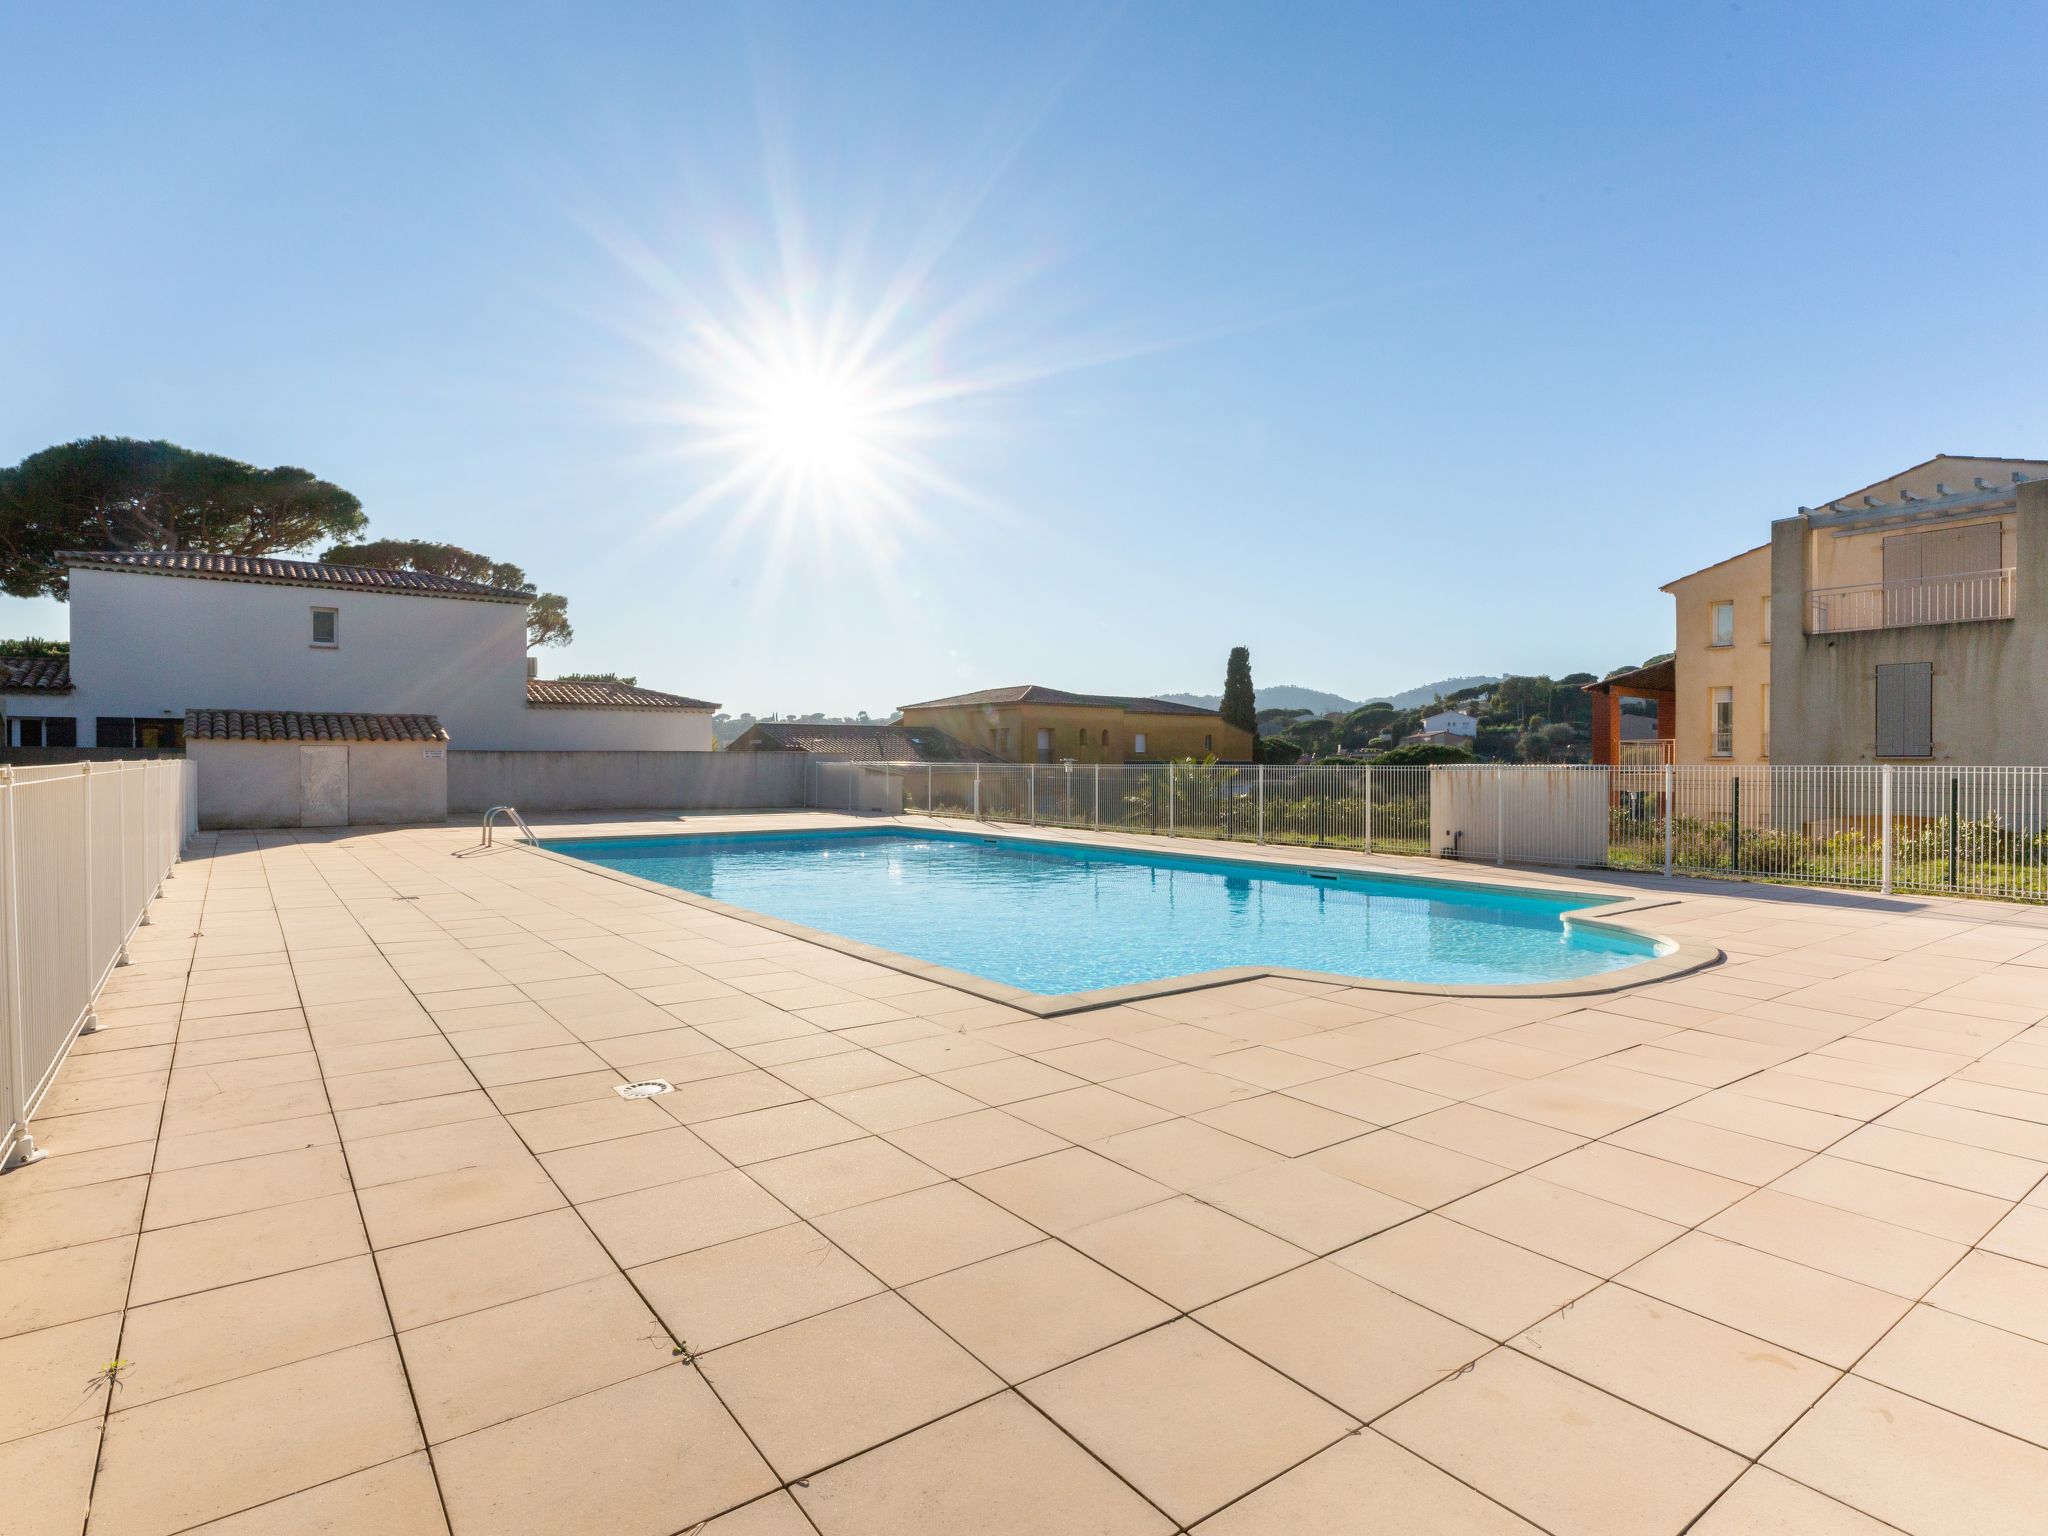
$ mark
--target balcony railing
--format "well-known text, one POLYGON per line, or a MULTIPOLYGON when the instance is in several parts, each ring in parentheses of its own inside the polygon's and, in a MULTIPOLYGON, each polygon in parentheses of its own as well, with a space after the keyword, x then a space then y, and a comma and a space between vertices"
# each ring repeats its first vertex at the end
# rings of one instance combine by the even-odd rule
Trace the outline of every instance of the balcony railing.
POLYGON ((1674 761, 1675 742, 1670 739, 1622 740, 1618 745, 1618 765, 1625 767, 1658 767, 1674 761))
POLYGON ((1812 590, 1808 594, 1807 633, 1824 634, 2011 618, 2014 614, 2015 571, 2009 568, 1913 580, 1812 590))

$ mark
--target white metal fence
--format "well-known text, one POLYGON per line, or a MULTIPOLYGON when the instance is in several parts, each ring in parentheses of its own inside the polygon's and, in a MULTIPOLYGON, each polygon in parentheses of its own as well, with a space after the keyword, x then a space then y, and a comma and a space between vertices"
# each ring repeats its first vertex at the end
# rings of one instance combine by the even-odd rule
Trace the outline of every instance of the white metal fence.
POLYGON ((852 764, 819 761, 812 764, 808 801, 820 808, 962 817, 1043 826, 1353 849, 1371 852, 1854 886, 1874 890, 2048 901, 2048 768, 1926 765, 1563 765, 1341 766, 852 764))
POLYGON ((94 999, 197 822, 196 769, 188 761, 165 760, 0 769, 0 1126, 0 1164, 35 1153, 28 1123, 72 1041, 89 1020, 94 999))

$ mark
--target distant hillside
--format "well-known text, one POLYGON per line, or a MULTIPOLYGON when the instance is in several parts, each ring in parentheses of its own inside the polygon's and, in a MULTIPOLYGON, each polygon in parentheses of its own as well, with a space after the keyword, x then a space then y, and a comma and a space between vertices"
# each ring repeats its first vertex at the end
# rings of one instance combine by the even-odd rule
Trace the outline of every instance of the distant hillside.
MULTIPOLYGON (((1335 694, 1294 685, 1277 685, 1257 688, 1256 700, 1258 708, 1304 709, 1316 714, 1348 711, 1356 707, 1356 702, 1335 694)), ((1214 709, 1220 706, 1220 695, 1201 695, 1189 693, 1164 693, 1155 697, 1200 708, 1214 709)))
MULTIPOLYGON (((1295 685, 1280 685, 1257 688, 1256 700, 1258 709, 1303 709, 1317 715, 1342 714, 1357 708, 1361 702, 1385 701, 1398 709, 1412 709, 1428 704, 1440 695, 1500 681, 1499 676, 1474 676, 1448 678, 1389 695, 1370 695, 1364 700, 1352 700, 1340 695, 1295 685)), ((1220 696, 1185 693, 1165 693, 1156 697, 1212 710, 1220 705, 1220 696)))

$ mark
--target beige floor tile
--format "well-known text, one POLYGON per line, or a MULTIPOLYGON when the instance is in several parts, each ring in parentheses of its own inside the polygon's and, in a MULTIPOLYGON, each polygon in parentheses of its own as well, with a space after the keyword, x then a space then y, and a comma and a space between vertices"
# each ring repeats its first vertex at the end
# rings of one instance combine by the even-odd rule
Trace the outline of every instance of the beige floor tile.
POLYGON ((362 1190, 495 1162, 525 1162, 529 1156, 516 1133, 504 1119, 491 1115, 365 1136, 344 1133, 344 1141, 355 1187, 362 1190))
POLYGON ((7 1385, 0 1393, 0 1443, 37 1434, 89 1419, 96 1422, 107 1406, 107 1391, 97 1375, 118 1352, 122 1320, 118 1312, 106 1314, 0 1339, 0 1381, 7 1385))
POLYGON ((604 1096, 510 1114, 507 1119, 531 1153, 540 1154, 664 1130, 674 1123, 656 1101, 648 1099, 626 1100, 608 1091, 604 1096))
POLYGON ((338 1147, 322 1145, 299 1150, 276 1152, 203 1167, 157 1173, 151 1178, 144 1227, 154 1229, 321 1197, 348 1193, 351 1187, 346 1160, 338 1147))
POLYGON ((800 1222, 641 1266, 629 1276, 674 1335, 692 1354, 701 1353, 870 1296, 883 1289, 882 1283, 813 1228, 800 1222))
POLYGON ((1401 1123, 1402 1134, 1502 1167, 1521 1171, 1571 1150, 1584 1142, 1581 1137, 1472 1105, 1459 1104, 1401 1123))
POLYGON ((390 1336, 390 1323, 372 1259, 365 1255, 131 1308, 125 1320, 120 1352, 134 1362, 123 1371, 116 1406, 123 1409, 390 1336))
POLYGON ((1259 1167, 1199 1190, 1200 1199, 1314 1254, 1326 1254, 1416 1215, 1420 1208, 1324 1170, 1305 1160, 1287 1160, 1259 1167))
POLYGON ((1200 1325, 1184 1320, 1148 1332, 1024 1384, 1023 1393, 1118 1474, 1180 1523, 1189 1525, 1350 1433, 1355 1422, 1200 1325))
POLYGON ((1037 1059, 1060 1070, 1089 1081, 1109 1082, 1146 1072, 1162 1070, 1175 1065, 1168 1059, 1121 1040, 1103 1039, 1034 1053, 1037 1059))
POLYGON ((1085 1532, 1092 1536, 1165 1536, 1174 1526, 1017 1395, 1008 1393, 965 1409, 811 1478, 796 1495, 824 1536, 953 1536, 969 1530, 985 1536, 1047 1536, 1054 1532, 1085 1532))
POLYGON ((1448 1106, 1454 1099, 1391 1080, 1377 1069, 1354 1071, 1299 1084, 1288 1090, 1290 1096, 1327 1108, 1379 1127, 1398 1123, 1448 1106))
POLYGON ((1071 1230, 1064 1235, 1074 1247, 1182 1311, 1192 1309, 1308 1261, 1310 1253, 1201 1201, 1182 1196, 1142 1207, 1071 1230))
POLYGON ((1332 1255, 1330 1261, 1499 1341, 1513 1336, 1598 1285, 1598 1278, 1440 1216, 1424 1215, 1332 1255))
POLYGON ((973 1097, 928 1078, 914 1078, 830 1096, 825 1102, 831 1109, 868 1132, 887 1133, 984 1109, 984 1105, 973 1097))
POLYGON ((400 1330, 413 1329, 615 1272, 611 1258, 574 1211, 564 1208, 382 1250, 375 1256, 392 1317, 400 1330))
POLYGON ((1536 1528, 1371 1429, 1344 1439, 1195 1527, 1196 1536, 1357 1536, 1374 1528, 1359 1524, 1364 1511, 1384 1531, 1429 1536, 1538 1536, 1536 1528))
POLYGON ((973 1175, 963 1181, 992 1200, 1048 1232, 1062 1232, 1167 1198, 1174 1192, 1159 1183, 1085 1149, 1071 1148, 973 1175))
POLYGON ((1683 1233, 1680 1225, 1551 1183, 1536 1174, 1522 1174, 1444 1207, 1442 1215, 1589 1273, 1610 1277, 1683 1233))
POLYGON ((1823 1153, 1778 1178, 1771 1187, 1777 1191, 1961 1243, 1973 1243, 1999 1221, 2011 1207, 2005 1200, 1823 1153))
POLYGON ((950 1335, 1009 1382, 1023 1381, 1173 1318, 1174 1310, 1065 1244, 1046 1240, 909 1286, 902 1294, 950 1335))
POLYGON ((1545 1182, 1569 1188, 1685 1227, 1698 1224, 1750 1193, 1750 1185, 1601 1141, 1589 1144, 1543 1165, 1539 1175, 1545 1182))
POLYGON ((636 1375, 676 1364, 674 1343, 623 1277, 612 1274, 414 1329, 398 1336, 429 1443, 448 1440, 636 1375))
POLYGON ((1010 1057, 1002 1060, 937 1073, 934 1080, 965 1093, 988 1105, 997 1106, 1069 1091, 1084 1085, 1084 1080, 1028 1057, 1010 1057))
POLYGON ((2009 1200, 2023 1198, 2048 1172, 2048 1162, 1995 1150, 1971 1146, 1891 1126, 1871 1125, 1857 1130, 1830 1149, 1834 1155, 2009 1200))
POLYGON ((1002 1383, 898 1296, 885 1293, 700 1356, 702 1371, 782 1478, 795 1479, 947 1414, 999 1389, 1002 1383))
MULTIPOLYGON (((698 1123, 692 1128, 711 1147, 735 1164, 743 1165, 793 1155, 819 1147, 861 1138, 865 1133, 862 1126, 819 1103, 806 1101, 698 1123)), ((891 1085, 862 1092, 883 1092, 900 1085, 891 1085)))
POLYGON ((815 1217, 815 1225, 887 1285, 898 1287, 1035 1242, 1043 1235, 1039 1230, 962 1184, 946 1182, 815 1217))
POLYGON ((2048 1267, 2048 1208, 2022 1204, 2013 1210, 1978 1244, 1983 1249, 2048 1267))
POLYGON ((1199 1311, 1197 1319, 1250 1353, 1363 1421, 1376 1418, 1409 1397, 1444 1380, 1493 1347, 1490 1340, 1367 1281, 1355 1273, 1325 1262, 1293 1270, 1199 1311))
POLYGON ((1096 1141, 1171 1119, 1172 1113, 1103 1085, 1089 1084, 1007 1105, 1009 1114, 1074 1143, 1096 1141))
POLYGON ((1262 1089, 1277 1090, 1339 1075, 1340 1069, 1328 1063, 1290 1054, 1283 1049, 1262 1045, 1223 1053, 1210 1059, 1210 1069, 1262 1089))
POLYGON ((2043 1488, 2048 1488, 2048 1451, 1853 1375, 1843 1380, 1764 1457, 1764 1465, 1914 1536, 2037 1536, 2043 1488))
POLYGON ((773 1073, 810 1096, 821 1097, 915 1077, 913 1070, 873 1051, 851 1050, 778 1065, 773 1073))
POLYGON ((1365 1133, 1375 1127, 1364 1121, 1284 1094, 1274 1093, 1226 1104, 1201 1112, 1194 1117, 1213 1127, 1286 1156, 1297 1157, 1365 1133))
POLYGON ((108 1420, 89 1529, 97 1536, 179 1531, 399 1457, 419 1448, 419 1432, 394 1343, 384 1339, 117 1412, 108 1420))
POLYGON ((357 1197, 373 1246, 382 1249, 560 1208, 566 1202, 538 1163, 523 1157, 470 1168, 462 1168, 359 1191, 357 1197))
POLYGON ((17 1170, 17 1177, 32 1177, 34 1188, 45 1191, 77 1187, 147 1174, 151 1171, 156 1147, 147 1142, 136 1142, 85 1152, 74 1152, 61 1156, 55 1154, 26 1170, 17 1170))
POLYGON ((803 1513, 786 1491, 780 1491, 711 1521, 695 1536, 816 1536, 816 1528, 803 1513))
POLYGON ((1685 1236, 1618 1276, 1620 1283, 1838 1368, 1847 1368, 1904 1313, 1909 1304, 1897 1296, 1740 1244, 1697 1232, 1685 1236))
POLYGON ((1693 1099, 1671 1111, 1675 1116, 1813 1152, 1821 1151, 1859 1127, 1858 1120, 1771 1102, 1728 1090, 1718 1090, 1693 1099))
POLYGON ((1115 1079, 1117 1091, 1175 1114, 1195 1114, 1228 1103, 1260 1096, 1261 1091, 1254 1086, 1187 1062, 1115 1079))
POLYGON ((801 1216, 817 1216, 939 1183, 944 1176, 880 1137, 863 1137, 787 1157, 751 1164, 748 1174, 801 1216))
POLYGON ((2048 1344, 2048 1268, 1978 1249, 1967 1255, 1925 1298, 1930 1305, 2048 1344))
POLYGON ((766 1071, 753 1070, 688 1082, 677 1082, 673 1092, 655 1100, 663 1112, 685 1125, 693 1126, 702 1121, 738 1115, 803 1100, 804 1094, 766 1071))
POLYGON ((138 1177, 74 1188, 46 1191, 0 1187, 0 1262, 32 1254, 98 1242, 135 1233, 141 1226, 148 1179, 138 1177))
POLYGON ((797 1220, 796 1216, 747 1175, 739 1170, 728 1170, 587 1203, 579 1211, 621 1267, 631 1267, 742 1237, 797 1220))
POLYGON ((1766 1184, 1806 1160, 1810 1154, 1804 1149, 1680 1117, 1674 1112, 1643 1120, 1605 1138, 1611 1144, 1752 1185, 1766 1184))
POLYGON ((1739 1474, 1745 1463, 1724 1449, 1513 1351, 1498 1350, 1480 1360, 1474 1370, 1445 1382, 1390 1413, 1376 1425, 1382 1433, 1550 1531, 1573 1536, 1675 1536, 1739 1474))
POLYGON ((354 1195, 341 1194, 144 1233, 138 1244, 129 1304, 137 1306, 193 1292, 325 1263, 369 1251, 354 1195))
POLYGON ((1611 1283, 1589 1294, 1512 1341, 1523 1352, 1746 1456, 1757 1456, 1838 1378, 1834 1369, 1665 1302, 1611 1283))
POLYGON ((1277 1154, 1193 1120, 1176 1118, 1114 1135, 1092 1144, 1096 1152, 1176 1190, 1190 1191, 1281 1160, 1277 1154))
POLYGON ((2048 1447, 2048 1345, 1932 1306, 1917 1306, 1856 1365, 1856 1374, 2032 1443, 2048 1447))
POLYGON ((961 1177, 1044 1155, 1064 1147, 1062 1139, 996 1109, 988 1109, 888 1132, 885 1139, 951 1177, 961 1177))
POLYGON ((1704 1224, 1702 1230, 1900 1296, 1919 1297, 1966 1252, 1964 1246, 1920 1232, 1772 1190, 1761 1190, 1704 1224))
POLYGON ((574 1531, 604 1532, 608 1536, 672 1536, 719 1512, 770 1492, 777 1481, 696 1371, 679 1366, 649 1373, 435 1447, 434 1457, 454 1536, 557 1536, 574 1531))
POLYGON ((1764 1467, 1752 1466, 1693 1526, 1688 1536, 1896 1536, 1897 1528, 1875 1520, 1764 1467))
POLYGON ((76 1424, 0 1444, 0 1488, 7 1489, 8 1536, 78 1536, 85 1523, 101 1440, 99 1423, 95 1421, 76 1424))
POLYGON ((613 1139, 542 1154, 538 1160, 572 1202, 590 1201, 720 1170, 727 1162, 687 1129, 664 1121, 666 1128, 639 1135, 613 1139))
POLYGON ((1390 1130, 1382 1130, 1331 1146, 1309 1155, 1305 1160, 1322 1169, 1424 1209, 1431 1209, 1510 1176, 1511 1169, 1390 1130))
POLYGON ((193 1529, 191 1536, 304 1536, 308 1533, 374 1532, 378 1536, 445 1536, 447 1527, 429 1459, 421 1451, 193 1529))

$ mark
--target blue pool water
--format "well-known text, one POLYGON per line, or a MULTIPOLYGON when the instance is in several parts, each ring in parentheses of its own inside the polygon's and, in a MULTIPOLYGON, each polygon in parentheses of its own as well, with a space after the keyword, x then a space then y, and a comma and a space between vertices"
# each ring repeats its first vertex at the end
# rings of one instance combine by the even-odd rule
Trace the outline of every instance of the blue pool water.
POLYGON ((876 828, 838 832, 549 841, 548 849, 668 886, 1038 993, 1062 994, 1248 965, 1298 968, 1388 980, 1461 984, 1506 984, 1581 978, 1635 964, 1657 952, 1651 940, 1562 922, 1562 913, 1596 904, 1582 897, 1470 889, 1426 878, 1364 877, 1320 878, 1298 871, 1199 858, 876 828))
POLYGON ((1244 965, 1266 965, 1381 979, 1490 985, 1577 979, 1636 964, 1658 951, 1653 940, 1563 922, 1563 912, 1598 904, 1585 898, 1470 889, 1442 881, 1393 877, 1312 877, 1308 872, 1203 858, 862 827, 816 834, 578 840, 547 843, 551 850, 676 888, 1038 993, 1085 991, 1244 965))

